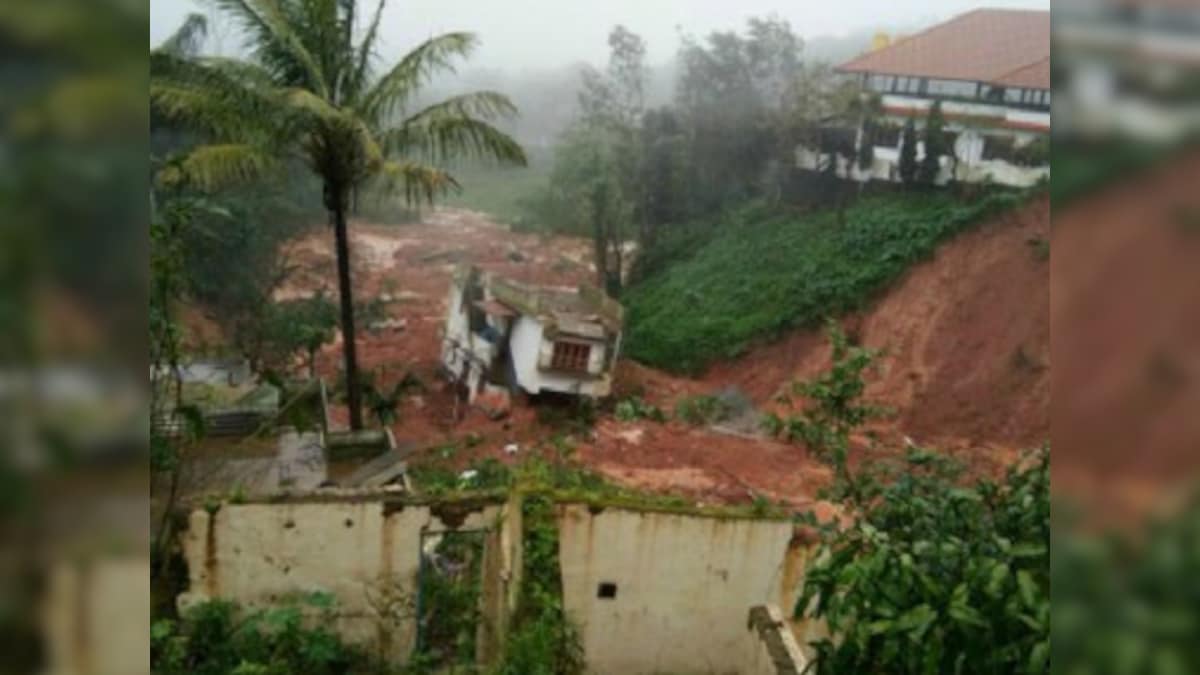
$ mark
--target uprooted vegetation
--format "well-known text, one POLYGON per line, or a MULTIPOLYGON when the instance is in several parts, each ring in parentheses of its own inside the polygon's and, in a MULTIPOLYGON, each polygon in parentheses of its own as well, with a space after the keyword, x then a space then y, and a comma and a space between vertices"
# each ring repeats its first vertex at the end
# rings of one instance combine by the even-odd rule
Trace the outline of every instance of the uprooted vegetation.
POLYGON ((688 257, 664 268, 630 289, 622 298, 627 310, 626 333, 627 354, 649 365, 679 372, 697 372, 716 360, 738 356, 756 340, 776 338, 792 328, 814 327, 826 318, 859 309, 913 264, 930 255, 941 242, 993 214, 1012 208, 1025 198, 1021 193, 998 191, 968 203, 948 194, 897 194, 865 198, 844 211, 826 210, 800 216, 749 207, 726 215, 714 237, 688 257))

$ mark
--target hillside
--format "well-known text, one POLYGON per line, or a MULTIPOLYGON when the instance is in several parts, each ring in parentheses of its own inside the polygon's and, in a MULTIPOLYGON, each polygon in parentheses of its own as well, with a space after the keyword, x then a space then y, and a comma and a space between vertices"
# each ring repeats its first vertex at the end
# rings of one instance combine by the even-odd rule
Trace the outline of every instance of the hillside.
POLYGON ((817 327, 824 318, 858 310, 915 263, 929 256, 938 244, 988 216, 1014 207, 1022 197, 1012 193, 996 193, 967 203, 943 194, 890 194, 863 199, 846 210, 842 224, 833 210, 803 215, 756 216, 755 209, 734 213, 719 225, 721 232, 691 256, 630 289, 622 299, 627 308, 626 354, 643 363, 676 372, 700 372, 710 364, 745 354, 752 345, 780 337, 792 329, 817 327))
MULTIPOLYGON (((941 245, 927 260, 913 266, 865 308, 842 318, 846 331, 864 345, 886 350, 869 384, 867 396, 897 411, 894 428, 919 442, 947 447, 1029 447, 1049 439, 1050 361, 1049 276, 1050 200, 1044 196, 983 221, 971 230, 941 245)), ((828 367, 829 349, 819 330, 800 330, 774 342, 756 347, 743 357, 714 364, 703 375, 704 382, 737 386, 757 402, 768 403, 794 379, 811 377, 828 367)))

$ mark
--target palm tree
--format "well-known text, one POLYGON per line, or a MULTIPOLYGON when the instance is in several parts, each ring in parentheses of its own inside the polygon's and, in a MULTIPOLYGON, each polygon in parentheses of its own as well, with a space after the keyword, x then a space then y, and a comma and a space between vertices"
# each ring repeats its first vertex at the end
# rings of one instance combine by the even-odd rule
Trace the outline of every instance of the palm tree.
POLYGON ((499 93, 486 91, 465 94, 413 111, 414 96, 435 73, 454 70, 455 59, 468 57, 478 42, 474 34, 457 32, 435 36, 418 45, 389 69, 377 71, 375 48, 385 0, 379 0, 370 23, 360 26, 356 11, 357 0, 211 0, 218 9, 236 20, 246 37, 247 59, 188 57, 170 40, 151 54, 151 104, 160 115, 198 130, 206 140, 157 176, 159 181, 209 189, 224 183, 248 179, 298 157, 322 180, 325 207, 334 226, 348 402, 352 429, 362 427, 346 216, 353 195, 369 181, 386 190, 403 188, 406 201, 428 200, 459 185, 439 164, 450 157, 476 157, 523 165, 526 161, 522 148, 490 122, 517 112, 510 100, 499 93))

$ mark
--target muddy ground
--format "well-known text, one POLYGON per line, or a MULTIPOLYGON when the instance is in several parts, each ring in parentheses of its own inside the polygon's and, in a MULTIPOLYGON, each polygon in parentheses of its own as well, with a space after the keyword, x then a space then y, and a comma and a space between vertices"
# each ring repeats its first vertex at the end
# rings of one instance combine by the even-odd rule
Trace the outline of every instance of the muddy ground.
MULTIPOLYGON (((844 321, 850 334, 867 346, 886 348, 867 395, 896 412, 858 440, 860 459, 885 451, 868 448, 873 443, 896 450, 908 443, 934 445, 964 457, 983 470, 995 469, 1048 437, 1049 365, 1048 264, 1042 243, 1049 238, 1049 203, 1042 199, 959 237, 907 274, 869 309, 844 321)), ((461 410, 439 373, 440 336, 451 275, 457 262, 470 262, 522 281, 569 286, 591 280, 590 243, 585 239, 513 233, 478 213, 441 208, 414 225, 351 224, 356 300, 384 297, 392 327, 359 332, 360 366, 386 385, 411 372, 427 384, 425 391, 404 401, 393 430, 398 440, 426 449, 471 438, 472 449, 459 453, 460 462, 483 455, 514 461, 502 448, 515 442, 525 452, 562 431, 540 419, 534 407, 518 404, 506 420, 492 421, 476 410, 461 410)), ((679 422, 622 422, 603 411, 591 432, 574 437, 576 456, 589 466, 622 484, 688 495, 702 502, 746 501, 756 494, 800 508, 812 504, 817 491, 829 481, 829 470, 808 456, 804 448, 764 438, 760 434, 689 427, 679 422)), ((680 397, 734 387, 747 395, 758 409, 787 412, 776 396, 798 377, 810 377, 828 366, 828 349, 820 332, 798 332, 786 339, 757 347, 739 359, 716 365, 699 378, 678 377, 623 360, 618 367, 616 392, 637 393, 669 412, 680 397)), ((300 268, 276 299, 302 296, 322 288, 336 295, 331 231, 320 228, 289 244, 285 252, 300 268)), ((318 372, 330 381, 338 376, 341 342, 326 346, 318 360, 318 372)), ((346 410, 334 409, 335 423, 345 424, 346 410)))

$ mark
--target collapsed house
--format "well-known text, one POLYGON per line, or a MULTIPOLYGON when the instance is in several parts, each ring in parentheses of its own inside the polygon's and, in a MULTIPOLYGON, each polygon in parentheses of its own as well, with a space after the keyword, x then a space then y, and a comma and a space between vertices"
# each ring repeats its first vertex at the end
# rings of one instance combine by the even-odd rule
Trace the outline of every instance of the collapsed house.
POLYGON ((479 394, 493 390, 515 393, 519 390, 532 395, 549 391, 593 398, 608 396, 621 338, 623 307, 594 287, 564 288, 526 284, 503 278, 473 266, 460 266, 455 272, 449 294, 442 348, 442 363, 449 376, 459 384, 468 400, 474 401, 479 394))

